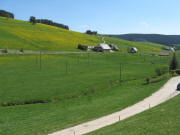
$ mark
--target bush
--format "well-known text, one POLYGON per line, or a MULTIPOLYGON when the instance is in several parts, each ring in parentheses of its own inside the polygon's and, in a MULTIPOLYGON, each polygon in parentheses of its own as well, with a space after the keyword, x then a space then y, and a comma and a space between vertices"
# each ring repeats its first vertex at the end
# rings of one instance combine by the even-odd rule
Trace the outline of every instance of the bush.
POLYGON ((169 69, 167 66, 163 66, 163 67, 156 68, 156 70, 155 71, 158 76, 160 76, 164 74, 168 73, 169 69))
POLYGON ((4 49, 3 48, 2 53, 8 53, 8 49, 6 49, 8 48, 4 49))
POLYGON ((169 75, 165 75, 163 76, 162 76, 156 79, 151 80, 150 83, 156 83, 164 80, 169 78, 169 75))
POLYGON ((150 82, 150 78, 148 76, 146 79, 146 83, 149 84, 150 82))
POLYGON ((24 49, 22 47, 19 51, 22 53, 24 53, 24 49))
POLYGON ((9 106, 9 103, 7 102, 3 102, 1 105, 5 107, 5 106, 9 106))
POLYGON ((171 70, 170 73, 173 77, 174 76, 176 71, 175 70, 171 70))
POLYGON ((87 50, 87 46, 86 46, 79 44, 78 47, 78 49, 83 50, 87 50))
POLYGON ((176 72, 179 76, 180 74, 180 69, 176 69, 176 72))

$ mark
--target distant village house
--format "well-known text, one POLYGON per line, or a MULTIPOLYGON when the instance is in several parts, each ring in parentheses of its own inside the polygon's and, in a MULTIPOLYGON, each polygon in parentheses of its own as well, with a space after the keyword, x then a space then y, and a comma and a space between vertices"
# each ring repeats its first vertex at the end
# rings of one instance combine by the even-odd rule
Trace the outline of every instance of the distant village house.
POLYGON ((129 53, 138 53, 138 49, 136 47, 132 47, 129 51, 129 53))
POLYGON ((162 49, 173 52, 175 52, 175 47, 163 47, 162 49))
POLYGON ((112 44, 109 45, 112 50, 115 51, 119 51, 119 49, 116 45, 112 44))
POLYGON ((94 49, 94 46, 88 45, 87 47, 87 51, 90 51, 94 49))
POLYGON ((97 45, 93 50, 99 52, 111 52, 111 49, 109 45, 104 43, 101 43, 97 45))
POLYGON ((160 53, 159 56, 169 56, 169 53, 160 53))

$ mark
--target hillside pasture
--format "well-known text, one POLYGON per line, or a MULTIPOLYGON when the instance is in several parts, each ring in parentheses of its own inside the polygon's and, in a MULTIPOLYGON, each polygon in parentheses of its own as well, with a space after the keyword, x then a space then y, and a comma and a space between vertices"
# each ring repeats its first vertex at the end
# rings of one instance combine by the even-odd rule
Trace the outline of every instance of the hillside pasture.
MULTIPOLYGON (((14 49, 19 50, 23 48, 25 50, 46 51, 81 51, 77 49, 78 44, 86 45, 91 45, 95 46, 100 43, 103 42, 102 39, 102 35, 90 35, 73 31, 70 31, 52 26, 47 25, 38 23, 34 25, 26 21, 17 20, 4 18, 5 17, 0 17, 0 41, 1 39, 0 45, 0 49, 14 49)), ((119 47, 120 51, 125 53, 126 52, 128 47, 137 47, 141 54, 142 53, 158 53, 164 51, 161 49, 163 45, 156 44, 152 43, 144 43, 132 42, 109 37, 105 37, 105 41, 108 43, 115 44, 119 47)))
POLYGON ((79 54, 39 55, 0 55, 0 68, 1 72, 0 83, 1 87, 0 92, 0 104, 1 102, 0 111, 0 135, 38 134, 40 135, 49 133, 78 124, 118 111, 143 99, 159 89, 166 81, 166 80, 160 82, 149 84, 145 84, 145 77, 156 77, 155 68, 164 65, 168 65, 171 57, 163 57, 147 55, 120 53, 90 53, 84 54, 79 54))
POLYGON ((104 90, 105 88, 112 87, 117 85, 121 82, 141 79, 145 79, 147 77, 151 77, 156 76, 155 69, 163 65, 168 65, 168 59, 154 56, 145 55, 142 57, 141 55, 121 54, 116 53, 110 54, 103 53, 90 53, 88 54, 72 54, 50 55, 8 55, 0 55, 0 66, 1 74, 0 83, 1 87, 0 96, 0 104, 22 104, 30 102, 49 102, 62 100, 72 98, 89 94, 93 94, 93 92, 104 90))

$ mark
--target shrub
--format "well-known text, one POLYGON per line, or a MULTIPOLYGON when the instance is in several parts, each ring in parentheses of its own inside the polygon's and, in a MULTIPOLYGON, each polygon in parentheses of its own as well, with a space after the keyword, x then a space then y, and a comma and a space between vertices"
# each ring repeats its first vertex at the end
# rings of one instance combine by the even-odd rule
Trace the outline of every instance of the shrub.
POLYGON ((8 53, 8 49, 6 49, 8 48, 4 49, 3 48, 2 53, 8 53))
POLYGON ((7 102, 3 102, 1 105, 5 107, 5 106, 9 106, 9 103, 7 102))
POLYGON ((168 76, 170 75, 166 75, 162 76, 159 78, 151 80, 150 83, 156 83, 164 80, 170 77, 168 76))
POLYGON ((180 69, 176 69, 176 72, 179 76, 180 74, 180 69))
POLYGON ((87 50, 87 46, 86 46, 79 44, 78 47, 78 49, 83 50, 87 50))
POLYGON ((22 54, 24 51, 24 49, 22 48, 19 50, 22 54))
POLYGON ((167 66, 164 66, 160 67, 155 69, 157 70, 155 70, 157 75, 160 76, 164 74, 168 73, 169 69, 167 66))
POLYGON ((170 73, 173 77, 176 71, 175 70, 171 70, 170 73))
POLYGON ((149 84, 150 82, 150 78, 148 76, 146 79, 146 83, 149 84))

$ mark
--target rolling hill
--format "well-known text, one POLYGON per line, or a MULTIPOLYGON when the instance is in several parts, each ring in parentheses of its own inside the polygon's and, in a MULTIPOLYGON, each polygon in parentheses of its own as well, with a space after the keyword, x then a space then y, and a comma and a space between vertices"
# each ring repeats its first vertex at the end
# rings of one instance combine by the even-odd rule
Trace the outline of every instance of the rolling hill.
MULTIPOLYGON (((155 70, 161 66, 168 67, 171 57, 163 57, 148 55, 144 53, 157 53, 162 52, 163 45, 147 42, 133 42, 109 37, 105 37, 105 42, 115 44, 120 48, 120 52, 116 53, 70 53, 48 54, 27 54, 29 55, 14 54, 0 55, 0 68, 1 72, 0 83, 1 87, 0 92, 0 135, 42 135, 46 134, 69 127, 118 111, 139 101, 150 95, 161 87, 167 80, 167 73, 163 76, 157 76, 155 70), (137 47, 141 54, 130 54, 126 52, 129 47, 137 47), (165 79, 159 82, 149 84, 147 88, 145 79, 148 77, 153 80, 165 79)), ((0 48, 17 49, 33 50, 54 51, 79 51, 76 49, 78 44, 91 45, 95 45, 101 42, 101 35, 93 36, 42 24, 38 24, 33 25, 28 22, 0 17, 0 48)))
POLYGON ((168 35, 152 34, 125 34, 123 35, 108 35, 108 36, 117 38, 126 40, 140 42, 138 41, 143 42, 141 41, 146 42, 151 42, 165 45, 172 46, 172 45, 176 45, 180 44, 180 35, 168 35))
MULTIPOLYGON (((100 35, 96 36, 89 35, 77 32, 71 31, 70 31, 52 26, 36 23, 38 24, 33 25, 28 22, 19 20, 9 19, 2 17, 0 17, 0 32, 1 30, 0 37, 0 48, 2 49, 6 48, 11 49, 20 49, 22 48, 26 50, 32 50, 53 51, 79 51, 77 50, 77 46, 78 44, 89 45, 97 45, 97 44, 102 42, 102 38, 100 35)), ((142 52, 159 52, 163 50, 161 48, 164 46, 162 45, 151 43, 139 43, 127 41, 109 37, 106 37, 105 39, 107 43, 113 43, 119 46, 121 51, 127 51, 127 47, 136 47, 142 52)))

